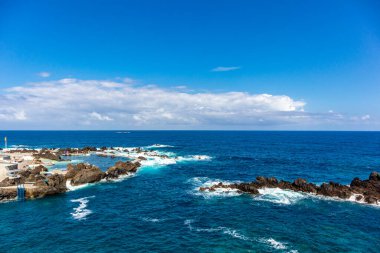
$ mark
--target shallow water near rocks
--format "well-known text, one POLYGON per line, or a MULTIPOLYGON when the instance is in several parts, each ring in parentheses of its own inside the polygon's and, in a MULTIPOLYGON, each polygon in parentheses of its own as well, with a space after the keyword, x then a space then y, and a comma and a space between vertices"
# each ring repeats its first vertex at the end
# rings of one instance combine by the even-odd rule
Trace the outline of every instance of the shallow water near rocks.
MULTIPOLYGON (((142 252, 146 251, 157 252, 179 251, 194 252, 377 252, 380 246, 380 208, 351 202, 304 196, 298 193, 271 190, 267 190, 260 196, 255 197, 234 192, 202 193, 196 190, 199 186, 221 181, 226 182, 253 181, 257 175, 274 176, 280 179, 292 180, 300 176, 314 183, 333 181, 349 184, 353 177, 367 178, 371 171, 380 169, 380 132, 271 132, 175 131, 19 131, 6 133, 10 145, 24 145, 31 148, 46 147, 81 147, 85 146, 144 147, 186 158, 196 155, 211 157, 203 160, 189 159, 166 165, 151 164, 140 169, 135 176, 109 183, 100 183, 44 199, 0 204, 0 242, 5 252, 142 252)), ((93 163, 104 170, 120 159, 87 156, 72 158, 93 163)))

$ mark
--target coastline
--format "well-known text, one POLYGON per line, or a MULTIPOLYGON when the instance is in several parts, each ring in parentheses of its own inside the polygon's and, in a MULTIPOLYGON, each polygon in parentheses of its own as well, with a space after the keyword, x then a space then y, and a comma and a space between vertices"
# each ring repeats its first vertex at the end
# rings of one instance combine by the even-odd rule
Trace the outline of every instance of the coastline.
POLYGON ((20 185, 25 189, 25 195, 22 199, 30 199, 41 198, 51 195, 60 194, 85 187, 97 183, 103 183, 122 180, 134 176, 140 167, 154 165, 164 166, 183 161, 194 160, 209 160, 210 157, 202 155, 195 155, 186 157, 178 156, 169 156, 170 153, 164 153, 152 148, 172 147, 167 145, 155 144, 145 147, 104 147, 98 148, 94 147, 50 149, 46 148, 34 149, 13 149, 3 150, 2 155, 10 157, 9 163, 17 163, 18 167, 17 174, 11 177, 2 178, 0 181, 0 197, 1 201, 8 201, 20 199, 17 190, 20 185), (96 156, 102 158, 122 159, 127 161, 117 161, 105 171, 94 165, 89 163, 71 163, 75 160, 66 160, 62 158, 78 157, 80 156, 96 156), (53 166, 62 163, 67 164, 66 169, 60 170, 53 166))

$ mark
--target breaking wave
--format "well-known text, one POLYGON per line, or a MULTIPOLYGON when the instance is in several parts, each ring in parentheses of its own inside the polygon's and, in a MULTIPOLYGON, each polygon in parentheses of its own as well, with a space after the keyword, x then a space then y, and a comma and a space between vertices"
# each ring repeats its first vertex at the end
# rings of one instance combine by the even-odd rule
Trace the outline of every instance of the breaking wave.
POLYGON ((10 149, 18 149, 23 148, 21 149, 25 148, 29 148, 31 146, 25 145, 12 145, 11 144, 10 149))
POLYGON ((75 211, 71 213, 72 217, 77 220, 81 220, 86 219, 87 216, 93 212, 89 209, 87 209, 88 203, 90 198, 94 198, 96 196, 88 196, 90 197, 85 197, 71 200, 71 202, 78 203, 79 203, 79 206, 72 209, 75 211))
POLYGON ((80 189, 85 188, 91 185, 88 183, 76 186, 71 185, 71 180, 67 180, 66 183, 66 187, 68 190, 69 191, 74 191, 80 189))
MULTIPOLYGON (((206 155, 198 155, 178 156, 172 152, 168 152, 151 149, 146 150, 141 148, 133 147, 114 147, 113 149, 109 149, 101 151, 100 150, 96 152, 97 155, 104 156, 122 157, 127 158, 133 160, 138 160, 143 167, 159 167, 174 164, 181 162, 192 161, 202 161, 211 160, 211 157, 206 155)), ((174 146, 160 144, 156 144, 145 148, 153 148, 172 147, 174 146)))
POLYGON ((273 248, 276 249, 287 249, 287 245, 286 247, 285 244, 281 242, 277 241, 272 238, 268 238, 270 239, 264 239, 262 240, 273 248))
POLYGON ((191 192, 192 195, 201 196, 205 198, 216 197, 232 197, 241 195, 243 193, 239 193, 237 189, 227 188, 218 188, 214 191, 207 191, 209 190, 203 191, 203 192, 198 189, 201 187, 210 187, 221 182, 224 184, 231 184, 236 182, 217 180, 219 179, 210 179, 206 177, 195 177, 189 180, 188 179, 188 183, 192 184, 194 187, 191 192))
POLYGON ((193 226, 192 223, 195 221, 193 220, 189 219, 184 221, 184 225, 185 225, 190 229, 188 230, 199 232, 221 232, 222 234, 226 234, 234 238, 235 238, 246 241, 253 241, 250 238, 237 231, 237 230, 226 227, 221 226, 214 228, 198 228, 193 226))
POLYGON ((212 158, 212 157, 205 155, 192 155, 188 156, 180 156, 176 159, 179 161, 196 161, 207 160, 211 160, 212 158))
POLYGON ((143 220, 143 221, 155 223, 163 222, 165 220, 163 219, 153 218, 145 217, 141 219, 143 220))
POLYGON ((171 145, 159 144, 152 144, 154 145, 146 146, 146 148, 170 148, 175 147, 171 145))
POLYGON ((289 205, 297 203, 299 200, 304 199, 307 195, 296 192, 288 190, 284 190, 279 188, 260 188, 262 189, 258 189, 260 195, 255 196, 254 199, 257 200, 270 202, 278 204, 289 205))

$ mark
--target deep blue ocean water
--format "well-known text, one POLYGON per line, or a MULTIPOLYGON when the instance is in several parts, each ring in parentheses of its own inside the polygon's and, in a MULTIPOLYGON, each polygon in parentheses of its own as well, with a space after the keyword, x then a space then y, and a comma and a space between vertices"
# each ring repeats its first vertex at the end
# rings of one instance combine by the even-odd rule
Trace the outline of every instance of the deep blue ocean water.
MULTIPOLYGON (((0 252, 380 252, 380 208, 346 201, 339 201, 289 193, 273 193, 261 198, 245 195, 197 193, 196 188, 203 184, 219 180, 228 181, 252 181, 257 175, 272 176, 289 181, 301 176, 316 184, 332 180, 348 185, 353 177, 367 178, 371 171, 380 170, 380 132, 321 132, 169 131, 131 131, 124 133, 115 131, 16 131, 12 132, 0 132, 1 136, 8 135, 9 145, 24 145, 30 147, 50 147, 121 146, 125 147, 146 146, 157 143, 174 146, 159 149, 179 156, 196 155, 209 155, 212 160, 196 161, 185 161, 170 165, 143 168, 133 177, 117 182, 97 184, 60 195, 32 201, 0 203, 0 252)), ((79 158, 105 169, 119 159, 104 159, 94 156, 79 158)))

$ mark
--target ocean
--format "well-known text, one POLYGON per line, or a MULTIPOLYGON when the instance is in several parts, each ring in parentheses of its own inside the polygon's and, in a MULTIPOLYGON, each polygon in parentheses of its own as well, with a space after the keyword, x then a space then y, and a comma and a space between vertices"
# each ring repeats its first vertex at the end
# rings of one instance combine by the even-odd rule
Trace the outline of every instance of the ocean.
MULTIPOLYGON (((380 132, 326 132, 238 131, 1 131, 0 137, 8 136, 8 146, 33 148, 48 147, 82 147, 87 146, 106 147, 149 147, 171 156, 184 157, 181 161, 174 163, 153 163, 142 167, 135 176, 113 182, 92 184, 57 196, 21 202, 0 203, 0 252, 380 252, 380 207, 273 189, 265 191, 263 195, 253 196, 231 192, 199 192, 197 187, 210 185, 216 182, 237 182, 252 181, 259 175, 275 177, 289 181, 301 177, 317 184, 330 181, 349 184, 354 177, 367 179, 371 171, 380 171, 380 132), (206 159, 193 159, 198 155, 206 159), (158 147, 150 147, 154 144, 162 144, 158 147)), ((101 158, 96 156, 74 157, 77 162, 82 161, 92 163, 105 170, 119 159, 101 158)), ((62 164, 56 167, 66 167, 62 164)))

